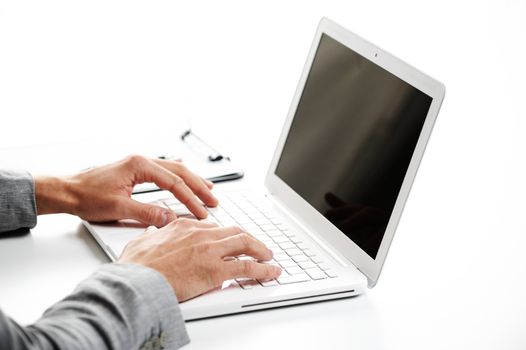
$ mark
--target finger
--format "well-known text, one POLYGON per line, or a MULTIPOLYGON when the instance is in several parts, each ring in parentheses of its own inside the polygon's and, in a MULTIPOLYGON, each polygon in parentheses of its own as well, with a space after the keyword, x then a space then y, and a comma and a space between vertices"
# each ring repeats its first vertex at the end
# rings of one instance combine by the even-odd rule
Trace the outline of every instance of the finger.
MULTIPOLYGON (((125 208, 125 215, 127 219, 133 219, 141 222, 148 225, 153 225, 157 227, 162 227, 168 224, 176 218, 176 216, 170 210, 154 205, 147 204, 138 202, 134 200, 130 199, 126 199, 121 205, 125 208)), ((150 227, 146 230, 150 232, 150 227)))
POLYGON ((228 256, 236 256, 244 254, 255 258, 264 261, 272 259, 273 254, 271 250, 266 247, 263 243, 247 233, 241 233, 222 239, 212 243, 217 254, 222 258, 228 256))
POLYGON ((247 260, 233 260, 229 261, 225 261, 223 264, 224 268, 224 274, 223 279, 225 280, 237 278, 251 278, 255 279, 266 280, 273 279, 279 277, 281 273, 281 269, 277 266, 268 264, 264 264, 253 261, 247 260))
POLYGON ((198 197, 208 206, 214 207, 217 206, 218 202, 217 198, 213 195, 208 184, 205 181, 204 183, 202 178, 191 171, 183 164, 181 162, 177 162, 165 160, 155 159, 154 162, 160 166, 177 175, 181 177, 192 191, 198 197))
POLYGON ((182 178, 178 176, 169 170, 159 165, 153 161, 147 159, 143 164, 143 177, 146 182, 153 182, 161 188, 169 191, 197 217, 201 219, 207 217, 208 213, 182 178))
POLYGON ((183 226, 187 229, 204 228, 202 229, 211 228, 216 228, 219 226, 215 223, 204 220, 200 220, 185 218, 178 218, 170 223, 169 226, 183 226))
POLYGON ((233 236, 240 234, 242 231, 242 229, 238 227, 216 227, 214 228, 206 228, 198 231, 197 240, 201 241, 206 240, 213 240, 217 241, 233 236))
POLYGON ((214 183, 206 179, 202 178, 202 180, 205 184, 210 190, 213 189, 214 185, 214 183))

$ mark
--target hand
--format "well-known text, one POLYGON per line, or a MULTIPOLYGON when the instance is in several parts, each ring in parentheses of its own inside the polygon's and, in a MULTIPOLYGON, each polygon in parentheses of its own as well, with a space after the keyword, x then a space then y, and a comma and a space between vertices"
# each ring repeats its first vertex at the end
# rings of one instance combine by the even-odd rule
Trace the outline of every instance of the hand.
POLYGON ((173 288, 180 302, 190 299, 220 286, 226 280, 244 277, 260 279, 272 279, 278 277, 282 270, 278 267, 248 260, 235 260, 227 258, 244 254, 262 261, 270 260, 274 254, 264 244, 237 227, 220 228, 215 224, 186 219, 177 219, 161 229, 150 227, 140 236, 127 244, 118 262, 140 264, 154 269, 163 274, 173 288))
POLYGON ((208 215, 201 201, 208 206, 216 206, 218 202, 211 192, 212 183, 201 178, 187 169, 181 162, 146 158, 141 156, 130 156, 122 161, 104 166, 91 169, 71 177, 60 178, 46 177, 35 177, 35 191, 38 214, 45 214, 62 212, 76 215, 88 221, 110 221, 122 219, 134 219, 146 224, 161 227, 172 221, 176 218, 172 211, 153 205, 141 203, 130 199, 134 185, 146 182, 153 182, 161 188, 170 191, 179 200, 198 218, 204 218, 208 215))

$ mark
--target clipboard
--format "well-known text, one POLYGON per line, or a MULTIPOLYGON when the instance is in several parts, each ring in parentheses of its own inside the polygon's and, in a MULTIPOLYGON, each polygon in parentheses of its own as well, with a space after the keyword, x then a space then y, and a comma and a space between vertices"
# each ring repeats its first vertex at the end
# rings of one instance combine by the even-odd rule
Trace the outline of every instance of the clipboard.
MULTIPOLYGON (((234 180, 242 178, 244 174, 243 170, 232 162, 229 157, 225 156, 204 141, 189 129, 179 137, 179 142, 176 146, 177 155, 167 154, 159 155, 158 159, 178 160, 182 160, 187 167, 195 173, 208 180, 215 183, 234 180)), ((159 187, 151 183, 143 183, 135 186, 133 192, 135 194, 148 192, 159 191, 159 187)))

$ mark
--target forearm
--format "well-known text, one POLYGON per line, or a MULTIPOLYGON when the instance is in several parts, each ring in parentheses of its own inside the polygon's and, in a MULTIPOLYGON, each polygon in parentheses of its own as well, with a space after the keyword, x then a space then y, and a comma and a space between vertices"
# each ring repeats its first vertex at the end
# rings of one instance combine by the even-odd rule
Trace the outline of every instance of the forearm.
POLYGON ((32 228, 36 225, 37 217, 34 183, 32 176, 28 172, 5 171, 0 171, 0 233, 15 230, 21 228, 32 228))
POLYGON ((20 327, 0 313, 0 349, 131 349, 148 348, 148 342, 156 349, 156 343, 166 349, 177 349, 189 341, 175 295, 173 290, 160 274, 153 270, 137 265, 108 264, 103 267, 88 279, 81 283, 72 294, 46 311, 42 318, 30 327, 20 327))

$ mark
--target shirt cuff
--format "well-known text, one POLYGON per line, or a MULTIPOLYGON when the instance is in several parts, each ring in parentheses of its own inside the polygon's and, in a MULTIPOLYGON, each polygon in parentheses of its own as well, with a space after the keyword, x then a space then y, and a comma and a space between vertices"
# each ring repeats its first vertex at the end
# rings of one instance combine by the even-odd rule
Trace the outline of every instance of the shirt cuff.
POLYGON ((34 181, 32 176, 28 172, 10 171, 1 170, 0 173, 0 232, 11 231, 22 228, 32 228, 36 226, 37 220, 36 202, 35 195, 34 181))
MULTIPOLYGON (((140 297, 141 302, 143 306, 150 314, 148 318, 148 323, 151 327, 150 338, 147 337, 141 348, 150 349, 150 342, 155 349, 156 342, 163 349, 177 349, 189 343, 190 341, 174 290, 162 274, 155 270, 141 265, 115 263, 111 263, 103 266, 99 273, 103 273, 106 271, 119 275, 125 275, 128 281, 140 297)), ((146 325, 142 323, 141 328, 146 325)))

